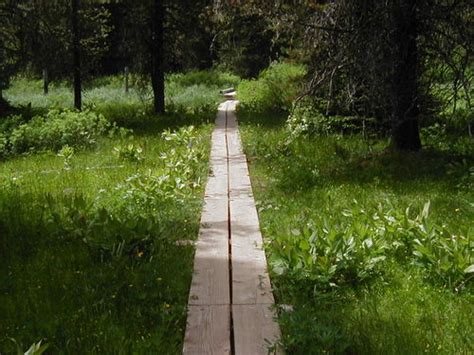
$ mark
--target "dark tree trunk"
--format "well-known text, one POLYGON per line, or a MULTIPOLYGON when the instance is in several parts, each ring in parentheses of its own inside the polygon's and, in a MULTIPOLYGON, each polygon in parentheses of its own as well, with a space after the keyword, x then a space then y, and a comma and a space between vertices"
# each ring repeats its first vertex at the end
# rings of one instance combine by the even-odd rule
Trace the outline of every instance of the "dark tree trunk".
POLYGON ((74 105, 76 109, 81 110, 82 104, 82 93, 81 72, 80 43, 79 20, 79 14, 80 0, 72 0, 72 30, 73 52, 73 62, 74 84, 74 105))
POLYGON ((165 99, 164 92, 165 88, 164 71, 163 65, 164 61, 163 30, 164 16, 164 11, 163 0, 155 0, 154 5, 152 22, 152 33, 151 56, 151 78, 154 97, 154 112, 157 114, 161 114, 165 112, 165 99))
POLYGON ((8 108, 7 102, 4 100, 3 95, 2 89, 0 89, 0 116, 2 116, 7 110, 7 106, 8 108))
POLYGON ((48 71, 47 69, 43 69, 43 89, 44 95, 47 95, 49 92, 49 80, 48 71))
POLYGON ((393 94, 394 101, 393 142, 395 147, 399 150, 410 150, 415 151, 420 149, 421 145, 418 122, 419 110, 418 86, 419 72, 419 63, 417 43, 418 28, 416 8, 416 0, 397 0, 395 7, 395 45, 396 51, 394 77, 394 90, 393 94))

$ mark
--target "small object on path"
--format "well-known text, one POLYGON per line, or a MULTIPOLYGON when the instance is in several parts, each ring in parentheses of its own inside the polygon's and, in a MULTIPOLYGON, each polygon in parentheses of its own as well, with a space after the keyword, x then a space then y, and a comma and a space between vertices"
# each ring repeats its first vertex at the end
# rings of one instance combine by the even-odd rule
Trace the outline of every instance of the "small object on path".
MULTIPOLYGON (((236 101, 228 100, 220 105, 215 128, 212 137, 212 145, 210 163, 213 174, 209 177, 205 194, 205 201, 201 219, 201 228, 196 245, 193 277, 188 304, 188 319, 183 351, 184 354, 225 354, 252 355, 267 354, 269 345, 276 343, 280 336, 280 329, 274 318, 274 302, 259 225, 259 221, 251 186, 246 159, 242 149, 235 113, 236 101)), ((228 91, 227 95, 236 91, 228 91)))
POLYGON ((229 99, 234 99, 236 95, 236 91, 233 87, 225 89, 221 90, 220 89, 220 94, 224 96, 225 98, 231 100, 229 99))

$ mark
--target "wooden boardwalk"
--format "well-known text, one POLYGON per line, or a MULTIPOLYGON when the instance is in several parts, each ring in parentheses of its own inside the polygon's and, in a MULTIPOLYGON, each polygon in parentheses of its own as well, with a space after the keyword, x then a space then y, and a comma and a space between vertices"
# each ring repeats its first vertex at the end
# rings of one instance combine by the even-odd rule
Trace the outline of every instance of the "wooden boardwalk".
POLYGON ((274 319, 273 307, 274 301, 267 269, 266 257, 262 247, 262 238, 259 227, 259 221, 253 197, 246 159, 243 153, 235 113, 236 100, 228 100, 220 105, 213 136, 210 163, 211 171, 206 188, 204 205, 201 221, 201 228, 196 247, 193 276, 188 304, 188 317, 183 352, 185 354, 226 354, 249 355, 268 354, 268 347, 277 341, 280 335, 280 330, 274 319))

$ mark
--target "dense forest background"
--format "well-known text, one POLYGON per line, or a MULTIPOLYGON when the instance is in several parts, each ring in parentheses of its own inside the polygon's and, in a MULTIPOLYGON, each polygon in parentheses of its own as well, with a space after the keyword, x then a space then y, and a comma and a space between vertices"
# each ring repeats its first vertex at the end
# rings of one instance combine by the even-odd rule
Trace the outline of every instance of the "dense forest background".
POLYGON ((126 68, 151 80, 155 95, 155 112, 164 112, 164 73, 219 67, 233 72, 245 78, 255 77, 274 60, 294 61, 308 66, 307 84, 297 101, 304 97, 312 99, 311 106, 319 106, 325 116, 361 116, 375 119, 380 129, 392 132, 394 145, 398 148, 416 150, 420 148, 419 121, 451 111, 459 124, 470 130, 472 119, 472 79, 473 7, 470 1, 429 0, 365 1, 205 1, 15 1, 3 0, 0 9, 2 31, 0 44, 1 88, 6 89, 11 76, 20 74, 38 77, 44 72, 49 82, 76 79, 76 106, 80 107, 80 80, 87 80, 99 76, 122 73, 126 68))

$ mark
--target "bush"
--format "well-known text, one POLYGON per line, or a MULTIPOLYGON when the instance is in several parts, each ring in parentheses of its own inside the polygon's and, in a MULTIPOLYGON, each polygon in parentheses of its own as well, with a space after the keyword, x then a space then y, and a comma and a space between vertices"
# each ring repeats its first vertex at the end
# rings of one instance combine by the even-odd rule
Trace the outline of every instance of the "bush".
POLYGON ((169 85, 175 84, 179 86, 186 87, 196 85, 204 85, 209 87, 213 87, 224 88, 230 86, 236 86, 240 81, 239 77, 230 73, 217 71, 218 70, 212 70, 208 71, 193 71, 185 73, 172 74, 168 76, 167 80, 169 85))
POLYGON ((302 80, 306 74, 306 70, 303 66, 287 63, 273 63, 266 69, 260 73, 258 79, 250 80, 242 80, 238 87, 238 98, 243 109, 254 112, 278 111, 282 110, 287 112, 291 107, 292 103, 296 98, 301 88, 302 80))
POLYGON ((102 116, 90 111, 78 112, 66 110, 65 111, 51 110, 44 116, 36 116, 30 122, 22 124, 16 128, 12 130, 9 140, 10 149, 12 153, 22 153, 32 151, 52 150, 57 151, 66 145, 73 147, 85 147, 93 145, 97 137, 106 132, 109 126, 108 121, 102 116))
POLYGON ((361 132, 365 133, 365 130, 369 130, 372 132, 377 132, 378 125, 374 118, 370 118, 358 116, 329 116, 324 113, 324 101, 321 99, 305 98, 294 105, 288 118, 287 125, 291 135, 296 136, 303 134, 323 134, 327 135, 331 133, 356 133, 361 132))

